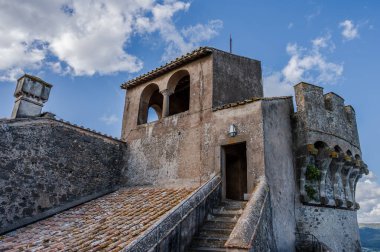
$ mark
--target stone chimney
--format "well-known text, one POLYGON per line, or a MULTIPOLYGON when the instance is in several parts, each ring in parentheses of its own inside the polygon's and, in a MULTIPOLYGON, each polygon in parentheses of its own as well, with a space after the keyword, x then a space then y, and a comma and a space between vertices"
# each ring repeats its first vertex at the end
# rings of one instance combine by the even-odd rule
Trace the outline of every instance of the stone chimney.
POLYGON ((14 95, 16 99, 15 103, 11 117, 12 119, 17 118, 22 118, 40 116, 42 109, 44 103, 48 100, 50 92, 52 85, 48 83, 37 77, 26 74, 17 80, 17 84, 16 89, 14 95))

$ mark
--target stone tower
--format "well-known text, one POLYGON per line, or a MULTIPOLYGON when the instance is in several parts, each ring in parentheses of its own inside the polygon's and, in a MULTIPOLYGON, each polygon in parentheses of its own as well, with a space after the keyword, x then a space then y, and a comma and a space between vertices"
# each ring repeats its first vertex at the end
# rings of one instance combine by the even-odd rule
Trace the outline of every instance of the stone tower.
POLYGON ((11 117, 12 119, 17 118, 21 118, 39 116, 41 113, 43 105, 48 99, 52 85, 44 81, 37 77, 26 74, 17 80, 17 84, 16 89, 14 95, 16 99, 15 103, 11 117))
POLYGON ((361 206, 355 201, 356 184, 363 175, 368 173, 367 165, 362 161, 355 112, 352 106, 344 104, 344 99, 338 95, 332 92, 324 94, 321 87, 302 82, 295 86, 297 110, 295 114, 295 142, 299 196, 296 201, 296 219, 298 232, 312 235, 335 251, 360 251, 360 246, 356 211, 361 206))

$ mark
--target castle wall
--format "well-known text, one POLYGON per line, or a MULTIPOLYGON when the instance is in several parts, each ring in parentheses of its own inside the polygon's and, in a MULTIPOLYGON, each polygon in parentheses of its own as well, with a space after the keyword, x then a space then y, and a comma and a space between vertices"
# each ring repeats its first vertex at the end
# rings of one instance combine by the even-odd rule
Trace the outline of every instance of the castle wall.
MULTIPOLYGON (((131 88, 127 90, 125 111, 123 122, 123 140, 127 141, 129 147, 128 152, 128 169, 125 174, 128 184, 163 184, 167 185, 186 184, 199 184, 206 181, 213 175, 221 172, 221 146, 241 142, 247 142, 248 172, 248 180, 255 181, 264 172, 262 120, 262 114, 259 101, 250 103, 244 106, 212 112, 213 98, 213 58, 209 56, 192 62, 167 74, 161 76, 147 83, 131 88), (167 89, 168 81, 173 74, 184 69, 190 73, 190 106, 189 111, 170 116, 148 124, 137 125, 137 119, 141 94, 146 86, 152 83, 157 84, 161 90, 167 89), (237 137, 233 138, 228 137, 227 132, 231 124, 237 125, 239 133, 237 137)), ((254 189, 254 181, 248 186, 248 191, 254 189)))
POLYGON ((305 83, 300 83, 295 86, 297 109, 295 116, 295 126, 294 131, 297 175, 296 184, 296 215, 297 231, 303 234, 311 234, 334 251, 360 251, 360 241, 358 229, 356 210, 360 208, 355 199, 356 184, 363 175, 368 173, 368 168, 362 160, 356 122, 355 113, 351 106, 345 106, 343 98, 333 93, 323 94, 323 88, 305 83))
POLYGON ((153 83, 159 87, 160 92, 169 89, 169 80, 176 72, 183 71, 187 71, 190 76, 190 106, 188 111, 175 115, 171 118, 176 118, 185 117, 201 111, 208 110, 211 108, 212 100, 212 60, 211 55, 197 60, 182 67, 160 76, 145 84, 142 84, 126 90, 126 95, 124 113, 123 117, 122 138, 125 142, 133 133, 133 131, 145 128, 146 125, 137 125, 141 95, 147 86, 153 83))
POLYGON ((255 60, 235 55, 221 51, 215 50, 212 55, 213 61, 213 81, 212 106, 215 107, 230 103, 237 102, 255 97, 263 97, 263 92, 261 70, 261 65, 260 61, 255 60))
POLYGON ((274 234, 278 251, 294 251, 296 222, 295 221, 294 203, 295 191, 295 174, 293 162, 293 142, 291 116, 293 113, 293 106, 291 97, 283 99, 277 98, 269 100, 263 100, 262 105, 264 128, 264 140, 265 172, 270 190, 271 194, 271 201, 273 229, 274 234))
POLYGON ((296 117, 297 119, 297 134, 296 145, 301 146, 307 143, 313 143, 316 141, 325 141, 329 146, 333 147, 338 143, 343 150, 344 151, 351 150, 353 155, 358 154, 360 155, 360 146, 355 113, 354 109, 350 106, 344 106, 344 99, 334 93, 323 94, 323 88, 305 83, 300 83, 295 86, 297 109, 296 117))
POLYGON ((177 114, 149 124, 141 125, 129 134, 128 143, 128 169, 124 175, 129 184, 161 184, 169 186, 199 184, 208 180, 211 176, 221 173, 221 146, 241 142, 246 142, 247 152, 248 181, 253 182, 247 186, 250 192, 254 189, 254 183, 264 172, 263 140, 261 102, 257 101, 230 109, 213 112, 209 110, 196 114, 177 114), (227 132, 230 124, 235 124, 238 129, 238 135, 232 138, 227 136, 227 132))
POLYGON ((123 162, 123 154, 125 150, 125 144, 110 138, 51 119, 43 118, 29 119, 0 120, 0 222, 0 234, 5 231, 31 222, 69 207, 102 195, 116 189, 120 183, 121 166, 123 162))
POLYGON ((356 211, 312 206, 303 205, 301 202, 296 202, 297 230, 303 233, 308 233, 312 234, 321 242, 327 245, 333 251, 339 252, 350 251, 361 251, 359 230, 356 211))

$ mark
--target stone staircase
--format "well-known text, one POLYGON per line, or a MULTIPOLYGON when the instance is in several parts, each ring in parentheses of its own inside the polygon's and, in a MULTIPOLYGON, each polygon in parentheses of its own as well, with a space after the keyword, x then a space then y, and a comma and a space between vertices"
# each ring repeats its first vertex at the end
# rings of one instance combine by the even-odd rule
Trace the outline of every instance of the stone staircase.
POLYGON ((236 223, 244 209, 246 202, 244 201, 237 201, 227 200, 220 203, 218 207, 214 208, 209 214, 200 229, 198 233, 194 236, 190 245, 188 251, 226 251, 224 245, 228 238, 236 223))

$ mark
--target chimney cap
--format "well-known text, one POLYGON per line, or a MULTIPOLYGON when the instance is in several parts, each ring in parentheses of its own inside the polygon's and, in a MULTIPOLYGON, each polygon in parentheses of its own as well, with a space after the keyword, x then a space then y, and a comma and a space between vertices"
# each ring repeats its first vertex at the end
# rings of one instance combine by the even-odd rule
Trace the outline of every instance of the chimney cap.
POLYGON ((34 81, 40 82, 41 83, 49 87, 52 87, 53 85, 49 83, 46 82, 40 78, 29 74, 24 73, 26 74, 23 75, 19 78, 16 80, 18 81, 23 78, 26 77, 34 81))

